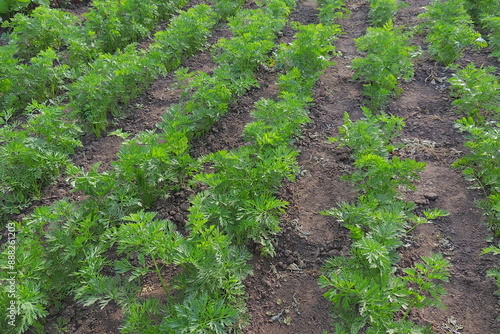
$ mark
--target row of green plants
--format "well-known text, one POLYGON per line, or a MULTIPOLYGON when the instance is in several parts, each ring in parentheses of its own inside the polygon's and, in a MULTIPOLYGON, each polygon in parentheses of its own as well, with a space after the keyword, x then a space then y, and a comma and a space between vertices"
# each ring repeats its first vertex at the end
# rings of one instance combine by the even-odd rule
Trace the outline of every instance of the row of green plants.
MULTIPOLYGON (((457 70, 453 77, 449 79, 451 85, 450 93, 455 99, 452 104, 458 113, 464 116, 456 122, 456 127, 462 132, 466 133, 467 142, 465 144, 469 151, 466 155, 455 162, 452 166, 462 170, 466 179, 473 181, 483 190, 485 199, 475 202, 483 211, 488 226, 493 232, 496 237, 500 236, 500 136, 500 85, 495 74, 497 69, 493 67, 483 67, 477 68, 474 64, 470 64, 465 67, 457 70)), ((496 279, 500 295, 500 268, 493 268, 487 274, 496 279)), ((484 250, 488 253, 500 254, 500 247, 491 246, 484 250)))
MULTIPOLYGON (((78 119, 85 116, 93 125, 94 131, 98 134, 107 124, 107 108, 113 105, 115 114, 119 111, 117 100, 128 103, 132 97, 139 95, 153 79, 180 64, 182 58, 188 56, 203 46, 219 16, 208 5, 201 5, 180 14, 172 20, 167 30, 155 33, 156 39, 148 53, 131 49, 126 53, 119 53, 113 56, 103 56, 95 63, 100 65, 95 71, 83 77, 75 84, 75 90, 80 82, 81 92, 69 106, 76 106, 80 101, 82 110, 67 111, 65 104, 56 102, 43 104, 33 103, 28 108, 31 114, 28 118, 41 120, 22 125, 23 130, 19 130, 20 124, 16 122, 4 125, 0 130, 2 134, 2 144, 0 151, 2 158, 0 168, 2 200, 2 215, 16 212, 19 206, 24 206, 39 194, 42 188, 58 174, 65 164, 61 164, 61 154, 67 159, 74 149, 81 145, 79 141, 83 130, 87 130, 78 119), (47 141, 47 137, 56 135, 68 137, 55 146, 47 141), (42 155, 39 151, 39 147, 43 147, 51 154, 42 155), (94 108, 89 111, 88 106, 94 108)), ((220 1, 232 7, 234 2, 220 1)))
MULTIPOLYGON (((499 86, 495 67, 483 67, 477 68, 473 63, 461 69, 456 66, 456 73, 449 79, 451 96, 455 98, 452 104, 456 110, 464 116, 455 123, 458 130, 465 133, 468 140, 465 145, 470 152, 454 163, 453 167, 463 170, 464 175, 468 180, 475 181, 484 192, 485 199, 477 201, 477 205, 482 208, 486 219, 486 223, 497 238, 500 232, 500 204, 498 166, 500 162, 498 154, 500 148, 498 144, 499 126, 499 86)), ((449 0, 445 2, 434 1, 425 13, 420 15, 424 21, 421 25, 427 32, 426 42, 430 43, 429 52, 432 58, 446 65, 452 66, 455 61, 459 59, 464 51, 470 46, 481 47, 489 46, 492 51, 491 56, 498 58, 500 42, 500 2, 487 0, 476 1, 466 0, 449 0), (483 39, 479 31, 486 37, 487 41, 483 39)), ((500 271, 497 267, 487 273, 496 279, 500 289, 500 271)), ((485 253, 500 253, 499 249, 493 245, 485 249, 485 253)))
POLYGON ((2 22, 3 17, 6 17, 11 14, 15 12, 22 12, 28 9, 32 5, 43 5, 47 6, 50 4, 50 0, 3 0, 0 4, 0 22, 2 22))
POLYGON ((442 307, 441 297, 445 292, 441 282, 449 280, 448 263, 440 254, 432 254, 410 268, 400 268, 398 250, 405 245, 403 240, 414 227, 447 214, 443 209, 425 210, 422 217, 415 214, 415 203, 405 201, 401 190, 414 190, 413 184, 426 164, 410 159, 403 160, 391 154, 396 147, 393 142, 404 125, 403 119, 372 111, 382 109, 391 99, 399 94, 398 80, 411 80, 414 74, 412 61, 419 53, 416 47, 409 45, 410 33, 392 25, 392 20, 397 10, 404 6, 396 1, 371 1, 369 18, 373 27, 368 28, 366 34, 356 40, 357 49, 366 53, 366 57, 353 59, 354 78, 365 82, 364 95, 368 97, 367 106, 362 108, 364 117, 356 122, 352 121, 346 112, 344 116, 344 124, 339 130, 340 136, 331 140, 351 149, 355 170, 343 178, 352 183, 359 194, 357 201, 349 203, 339 203, 338 207, 321 213, 336 218, 348 230, 353 241, 349 255, 330 258, 323 268, 324 273, 319 280, 320 287, 329 289, 324 296, 332 303, 335 333, 432 333, 432 326, 420 326, 407 319, 413 309, 431 306, 442 307))
POLYGON ((368 16, 371 26, 376 27, 382 27, 392 21, 394 17, 398 10, 404 8, 408 6, 408 4, 402 1, 396 0, 367 0, 370 4, 370 10, 369 8, 368 16))
MULTIPOLYGON (((178 291, 179 297, 174 301, 166 304, 154 299, 147 300, 137 299, 127 309, 124 328, 132 332, 151 333, 161 332, 184 333, 225 333, 244 325, 246 320, 243 295, 244 291, 242 281, 251 270, 246 263, 250 256, 244 247, 247 239, 244 235, 245 230, 233 228, 232 233, 211 221, 203 212, 205 206, 197 207, 193 204, 186 228, 188 235, 184 245, 172 248, 170 252, 179 252, 185 257, 189 257, 189 263, 174 262, 175 266, 180 266, 186 271, 170 281, 173 286, 166 291, 167 297, 174 290, 178 291), (158 321, 152 320, 152 315, 160 315, 158 321)), ((186 71, 180 71, 181 84, 184 88, 186 101, 170 109, 160 127, 163 131, 162 136, 175 137, 175 142, 166 140, 171 146, 178 142, 184 142, 187 148, 188 142, 195 134, 208 130, 209 126, 225 113, 231 97, 242 93, 257 66, 266 61, 265 51, 269 52, 271 48, 270 41, 284 25, 287 17, 295 2, 275 0, 266 2, 266 7, 261 9, 240 11, 229 23, 234 36, 231 40, 222 39, 213 49, 215 63, 219 65, 213 72, 212 78, 200 72, 187 77, 186 71), (254 46, 261 43, 269 47, 258 52, 254 46)), ((267 205, 245 213, 245 208, 231 208, 238 211, 241 219, 246 219, 250 224, 252 214, 259 208, 258 215, 264 216, 261 224, 265 223, 265 218, 273 208, 267 205)), ((135 233, 131 233, 131 240, 143 255, 151 254, 150 248, 143 248, 135 233)), ((212 207, 210 213, 227 212, 223 207, 237 204, 223 201, 212 207)), ((92 291, 85 298, 93 302, 95 295, 102 296, 103 292, 91 284, 92 291)), ((194 163, 185 148, 183 158, 177 158, 180 169, 186 171, 182 166, 182 161, 194 163)), ((241 165, 232 167, 238 171, 241 180, 241 165)), ((195 176, 192 182, 197 184, 203 181, 195 176)), ((128 270, 138 270, 127 265, 128 270)), ((198 163, 207 162, 203 157, 198 163)), ((235 160, 225 161, 227 165, 235 160)), ((190 172, 199 172, 199 168, 190 172)), ((122 225, 119 229, 128 227, 122 225)), ((252 176, 247 174, 246 179, 252 176)), ((257 179, 263 176, 256 175, 257 179)))
POLYGON ((318 8, 318 18, 320 23, 327 25, 337 23, 338 19, 346 17, 350 14, 350 9, 346 8, 343 0, 317 0, 318 8))
POLYGON ((200 165, 189 156, 189 142, 193 137, 198 136, 209 129, 222 115, 226 114, 230 103, 248 89, 257 85, 254 75, 258 65, 267 61, 277 33, 284 25, 290 9, 281 2, 271 1, 264 8, 239 12, 228 23, 233 33, 233 39, 222 39, 212 48, 214 61, 218 65, 211 75, 201 72, 188 73, 187 68, 176 71, 178 84, 182 89, 181 102, 169 107, 158 126, 162 133, 151 131, 139 134, 136 138, 127 141, 119 153, 119 159, 114 165, 118 173, 116 177, 134 183, 142 197, 142 205, 149 207, 157 200, 165 196, 170 188, 161 186, 171 179, 182 187, 186 181, 200 165), (169 171, 164 175, 158 174, 158 169, 169 171), (256 46, 266 46, 261 49, 256 46), (167 170, 166 166, 173 166, 167 170))
POLYGON ((417 216, 414 212, 416 207, 413 202, 405 202, 401 190, 414 190, 413 184, 426 164, 410 159, 403 160, 392 155, 395 146, 392 142, 404 124, 402 119, 382 113, 375 114, 367 108, 363 108, 364 118, 354 122, 346 112, 344 119, 344 124, 339 130, 341 135, 331 140, 351 149, 355 170, 344 178, 352 183, 359 195, 355 202, 340 204, 335 208, 322 213, 334 217, 348 230, 353 241, 349 255, 330 258, 323 268, 324 272, 319 281, 320 286, 328 289, 324 296, 332 303, 335 319, 334 325, 337 333, 433 333, 430 326, 421 326, 409 321, 408 317, 413 309, 431 306, 438 307, 442 306, 441 297, 445 292, 441 282, 447 281, 449 276, 448 270, 449 264, 440 254, 431 254, 409 268, 400 268, 398 249, 404 246, 404 237, 415 227, 447 214, 444 210, 435 209, 423 211, 424 217, 417 216))
POLYGON ((79 4, 83 2, 87 2, 91 0, 3 0, 0 3, 0 23, 5 19, 12 17, 16 13, 26 13, 33 9, 39 6, 51 6, 63 8, 71 4, 79 4))
POLYGON ((465 7, 472 19, 475 25, 483 32, 486 37, 488 44, 492 52, 490 55, 500 60, 500 3, 495 0, 465 0, 464 3, 465 7))
MULTIPOLYGON (((90 198, 82 203, 59 202, 51 208, 42 207, 35 212, 34 225, 38 224, 36 230, 43 233, 42 227, 48 221, 53 222, 53 229, 49 229, 51 235, 44 238, 50 241, 55 251, 49 255, 57 255, 56 264, 64 263, 66 272, 59 272, 55 277, 76 276, 77 286, 76 296, 82 302, 89 305, 98 301, 104 305, 112 299, 122 305, 131 305, 126 308, 127 319, 122 331, 127 332, 158 333, 158 323, 150 324, 160 307, 159 300, 135 300, 135 294, 138 290, 137 278, 148 273, 153 265, 157 274, 170 263, 185 270, 174 290, 181 290, 178 304, 161 305, 161 312, 175 313, 175 318, 165 317, 160 327, 164 332, 221 332, 227 327, 236 326, 238 312, 234 299, 241 290, 241 276, 245 277, 249 269, 238 259, 248 260, 248 254, 239 247, 229 245, 229 239, 213 228, 194 233, 175 249, 164 250, 174 240, 167 222, 154 220, 154 214, 139 212, 148 202, 142 187, 151 175, 160 181, 156 188, 164 187, 171 171, 168 164, 172 165, 174 160, 166 156, 165 149, 168 145, 160 146, 159 140, 172 146, 169 151, 186 152, 182 140, 173 132, 159 136, 152 132, 143 134, 126 144, 120 153, 124 158, 115 164, 117 172, 97 173, 98 165, 90 171, 73 170, 71 178, 76 190, 84 191, 90 198), (130 281, 124 275, 106 276, 100 272, 109 264, 104 253, 112 243, 106 237, 117 238, 110 235, 114 231, 121 234, 118 238, 123 245, 135 238, 134 250, 141 249, 141 253, 154 255, 145 262, 144 255, 137 255, 138 262, 132 270, 129 264, 131 259, 116 264, 117 272, 125 273, 132 271, 130 281), (133 163, 138 161, 134 152, 143 152, 146 159, 139 166, 133 163), (128 214, 131 224, 117 225, 128 214), (144 249, 137 243, 151 244, 159 253, 150 248, 144 249), (150 242, 154 237, 159 238, 159 244, 150 242), (144 235, 143 241, 139 242, 138 235, 144 235), (228 292, 221 289, 226 283, 228 292), (45 219, 35 219, 38 214, 45 219), (155 256, 161 256, 160 263, 155 256), (126 177, 118 177, 121 172, 126 177), (206 290, 197 290, 201 286, 206 290), (159 233, 168 230, 166 234, 159 233)), ((273 1, 274 8, 282 11, 283 5, 282 1, 273 1)), ((32 306, 45 299, 40 297, 26 304, 32 306)), ((168 297, 172 287, 163 284, 168 297)), ((67 291, 69 286, 59 284, 67 291)), ((127 252, 127 246, 123 246, 123 253, 127 252)))
POLYGON ((10 29, 8 40, 10 44, 15 44, 19 49, 16 55, 24 60, 28 60, 47 48, 51 48, 61 53, 62 57, 77 63, 82 59, 92 59, 94 54, 103 53, 110 53, 123 48, 133 42, 137 42, 146 37, 157 27, 158 23, 168 19, 179 9, 186 5, 187 0, 172 0, 168 1, 150 0, 142 1, 94 0, 87 12, 83 14, 83 20, 76 15, 61 9, 40 6, 33 10, 29 15, 17 14, 11 19, 3 23, 2 27, 10 29))
POLYGON ((0 47, 0 106, 4 120, 8 115, 20 113, 32 100, 43 102, 66 92, 68 85, 89 70, 88 66, 99 56, 109 57, 108 53, 123 49, 130 44, 148 36, 161 20, 169 18, 180 8, 186 4, 188 0, 162 1, 126 1, 107 0, 93 2, 94 7, 85 14, 84 25, 79 17, 59 9, 55 9, 45 6, 38 7, 29 15, 17 14, 10 20, 3 23, 3 27, 12 29, 8 39, 8 44, 0 47))
POLYGON ((405 3, 397 0, 369 0, 370 6, 368 16, 372 26, 368 28, 364 35, 355 39, 356 48, 365 55, 352 60, 352 67, 354 71, 353 79, 358 79, 364 84, 363 93, 367 98, 364 104, 373 110, 381 110, 392 98, 396 97, 402 92, 398 85, 401 80, 409 81, 414 75, 413 59, 420 55, 420 50, 410 44, 411 32, 403 27, 394 27, 393 20, 398 10, 405 7, 405 3))
POLYGON ((334 50, 330 43, 340 31, 337 25, 307 25, 293 24, 294 29, 298 30, 292 45, 281 45, 277 52, 276 60, 278 68, 289 69, 287 73, 279 75, 278 82, 280 90, 279 100, 262 99, 256 103, 256 109, 252 114, 256 120, 246 125, 243 135, 248 144, 231 151, 220 151, 202 158, 202 163, 208 163, 212 169, 194 176, 193 180, 204 185, 204 190, 193 198, 189 225, 193 229, 197 229, 201 223, 214 225, 238 244, 252 243, 257 245, 264 256, 275 256, 275 250, 271 238, 280 231, 279 218, 287 203, 277 198, 275 193, 283 178, 293 180, 297 170, 295 158, 299 153, 290 145, 301 130, 301 125, 309 121, 306 106, 312 101, 311 94, 312 87, 323 70, 331 64, 328 58, 334 50))
POLYGON ((197 7, 197 11, 189 13, 171 21, 169 29, 155 33, 155 39, 148 50, 137 50, 135 45, 131 44, 122 51, 117 51, 114 55, 103 54, 91 64, 87 73, 68 86, 68 94, 70 98, 69 107, 85 128, 92 132, 95 136, 100 137, 102 132, 108 128, 109 121, 123 116, 123 111, 130 101, 140 95, 159 75, 164 74, 178 67, 182 59, 202 47, 215 24, 221 18, 216 11, 205 5, 197 7), (193 29, 194 24, 198 29, 193 29))
MULTIPOLYGON (((458 130, 465 133, 468 140, 465 145, 470 152, 453 164, 454 168, 462 169, 467 180, 474 181, 484 192, 485 199, 475 202, 483 211, 487 224, 497 238, 500 234, 500 192, 499 169, 500 159, 498 154, 500 150, 499 141, 499 86, 495 67, 477 68, 473 63, 461 69, 455 66, 456 73, 448 80, 451 85, 450 93, 455 99, 452 104, 456 110, 464 116, 455 123, 458 130)), ((472 46, 478 48, 489 46, 492 52, 490 56, 500 58, 500 2, 492 0, 473 1, 469 0, 449 0, 445 2, 435 0, 427 9, 426 13, 420 15, 424 22, 419 26, 427 32, 426 41, 430 44, 428 50, 432 58, 451 67, 458 60, 466 49, 472 46), (486 37, 485 41, 480 32, 486 37)), ((493 268, 488 271, 488 275, 496 279, 500 295, 500 268, 493 268)), ((500 254, 499 247, 492 246, 485 248, 484 253, 500 254)))
POLYGON ((431 58, 445 65, 449 65, 456 61, 468 47, 482 48, 487 46, 486 42, 474 28, 473 21, 466 9, 464 0, 448 0, 446 1, 434 0, 429 6, 426 6, 426 11, 418 16, 422 21, 419 25, 418 30, 426 33, 426 43, 428 43, 428 52, 431 58))
POLYGON ((412 60, 419 55, 417 48, 409 45, 410 32, 405 31, 400 27, 394 27, 391 18, 385 24, 380 27, 369 27, 364 35, 355 40, 357 49, 367 54, 363 57, 355 58, 352 62, 352 66, 354 70, 354 79, 358 79, 364 83, 363 93, 368 99, 365 104, 374 110, 383 108, 390 100, 398 95, 401 91, 397 84, 402 80, 410 81, 414 74, 414 68, 412 60))

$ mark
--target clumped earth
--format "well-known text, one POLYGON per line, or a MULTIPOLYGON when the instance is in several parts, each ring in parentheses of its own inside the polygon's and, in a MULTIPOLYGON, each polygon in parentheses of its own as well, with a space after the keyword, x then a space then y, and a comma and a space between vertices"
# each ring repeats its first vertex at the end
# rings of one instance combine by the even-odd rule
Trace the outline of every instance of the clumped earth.
MULTIPOLYGON (((327 139, 338 134, 338 127, 342 125, 344 112, 348 112, 353 120, 361 117, 362 85, 352 79, 351 60, 362 55, 356 51, 354 39, 363 35, 368 27, 368 4, 361 0, 344 1, 352 15, 339 21, 344 32, 335 43, 339 55, 334 58, 335 64, 326 70, 315 87, 315 99, 310 108, 311 122, 304 127, 303 136, 295 142, 301 153, 298 158, 301 171, 295 183, 285 182, 279 191, 280 197, 289 202, 288 211, 282 216, 281 231, 275 240, 277 255, 273 258, 261 258, 256 251, 252 261, 253 273, 245 282, 248 294, 247 305, 250 322, 243 332, 249 334, 314 333, 332 332, 329 305, 317 283, 324 261, 331 256, 347 254, 351 244, 347 232, 334 218, 322 216, 319 212, 356 198, 351 185, 339 179, 353 168, 349 150, 330 144, 327 139)), ((406 124, 398 140, 407 146, 394 152, 403 158, 412 158, 427 164, 415 191, 406 193, 407 199, 415 202, 419 211, 430 208, 443 208, 451 214, 428 225, 421 225, 412 232, 402 253, 401 267, 406 267, 432 252, 442 252, 452 265, 450 282, 445 284, 447 294, 444 298, 445 310, 428 308, 411 312, 412 321, 431 324, 437 334, 453 333, 486 334, 500 333, 499 312, 494 281, 486 276, 486 271, 499 263, 493 256, 479 254, 487 244, 488 229, 482 224, 483 218, 474 201, 484 196, 479 190, 471 189, 472 184, 464 180, 460 172, 451 168, 450 164, 466 153, 463 136, 452 126, 458 117, 453 110, 446 80, 454 73, 431 60, 424 53, 415 63, 415 77, 410 82, 402 83, 403 93, 385 108, 388 113, 404 118, 406 124)), ((278 91, 276 83, 277 73, 263 67, 257 75, 261 87, 247 93, 231 106, 230 111, 210 132, 195 141, 191 153, 196 157, 223 149, 229 150, 243 145, 241 134, 245 124, 252 120, 250 113, 255 102, 262 98, 274 98, 278 91)), ((123 314, 118 306, 111 303, 101 310, 98 306, 84 307, 68 298, 62 306, 51 308, 45 332, 112 334, 118 333, 123 314)), ((146 93, 132 104, 127 117, 119 121, 113 129, 121 129, 132 134, 155 127, 167 107, 178 101, 180 91, 173 88, 174 76, 168 75, 156 81, 146 93)), ((96 162, 101 162, 101 170, 106 170, 115 159, 122 140, 114 135, 97 139, 89 136, 84 139, 85 146, 74 155, 74 163, 87 169, 96 162)), ((181 229, 187 218, 190 196, 194 195, 194 190, 182 189, 177 193, 155 205, 160 219, 171 219, 181 229)), ((408 0, 409 7, 400 10, 395 19, 395 24, 410 27, 418 23, 417 16, 430 1, 408 0)), ((298 1, 298 6, 289 19, 303 24, 318 23, 316 1, 298 1)), ((45 190, 44 196, 36 205, 47 205, 64 196, 78 197, 61 178, 45 190)), ((210 55, 211 49, 207 48, 183 63, 189 70, 211 72, 214 67, 210 55)), ((459 62, 493 65, 499 68, 499 63, 487 56, 487 51, 469 50, 459 62)), ((158 281, 152 276, 147 278, 143 293, 149 295, 162 294, 158 281)), ((221 24, 209 41, 214 44, 218 39, 231 37, 227 26, 221 24)), ((294 33, 288 25, 279 40, 284 43, 290 41, 294 33)), ((423 37, 416 35, 412 42, 426 49, 423 37)), ((246 7, 254 7, 254 1, 247 1, 246 7)))

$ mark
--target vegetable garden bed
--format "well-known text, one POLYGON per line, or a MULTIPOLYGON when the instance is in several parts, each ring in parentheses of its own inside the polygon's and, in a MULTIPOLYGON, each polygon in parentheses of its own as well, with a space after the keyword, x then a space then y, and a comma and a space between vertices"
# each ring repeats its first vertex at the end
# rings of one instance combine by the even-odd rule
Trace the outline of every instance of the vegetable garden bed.
MULTIPOLYGON (((495 253, 496 240, 487 224, 495 230, 494 199, 488 221, 475 203, 495 194, 495 179, 482 189, 451 165, 462 157, 462 168, 475 167, 474 156, 463 157, 477 147, 464 142, 482 139, 461 133, 455 123, 474 101, 458 88, 468 77, 429 57, 426 31, 412 29, 422 20, 417 17, 431 1, 407 0, 408 6, 394 5, 394 31, 407 35, 413 73, 409 74, 408 63, 400 62, 407 72, 395 75, 397 86, 385 86, 362 71, 362 65, 350 66, 355 58, 369 57, 371 51, 355 41, 375 25, 383 26, 386 18, 369 9, 389 1, 344 0, 345 9, 341 11, 340 1, 323 0, 273 1, 247 1, 234 12, 258 10, 270 3, 282 4, 265 10, 277 20, 284 17, 288 22, 276 36, 275 44, 261 44, 273 52, 262 54, 226 56, 240 49, 229 44, 242 30, 238 24, 249 24, 252 20, 231 21, 231 28, 223 18, 213 31, 204 50, 198 46, 194 56, 181 61, 187 72, 163 73, 138 97, 117 108, 122 108, 117 119, 108 118, 109 126, 101 129, 100 139, 87 130, 80 138, 83 145, 70 154, 70 162, 83 172, 71 169, 46 186, 30 206, 7 218, 18 223, 19 238, 25 238, 21 225, 40 226, 38 244, 53 255, 61 245, 78 245, 64 240, 55 243, 53 238, 73 238, 70 234, 56 234, 53 228, 67 228, 55 212, 52 216, 35 208, 56 206, 66 197, 77 207, 104 218, 104 214, 85 207, 104 199, 95 195, 90 180, 106 180, 106 175, 132 178, 121 183, 124 192, 129 183, 138 187, 133 201, 102 205, 102 210, 114 217, 99 220, 111 226, 101 234, 115 245, 95 255, 96 261, 107 260, 99 274, 110 278, 107 283, 121 285, 116 291, 101 289, 90 278, 89 253, 98 252, 99 237, 91 237, 84 258, 61 247, 61 262, 73 258, 88 264, 73 264, 75 272, 58 268, 73 284, 67 296, 44 285, 41 290, 48 293, 37 302, 43 315, 33 320, 31 330, 46 333, 231 333, 240 330, 244 333, 335 333, 340 306, 333 307, 324 294, 335 287, 324 280, 319 288, 319 277, 332 277, 325 265, 332 258, 353 258, 364 237, 373 235, 372 226, 352 227, 337 211, 345 202, 353 205, 369 193, 370 182, 379 182, 368 177, 361 181, 348 180, 345 175, 368 172, 369 163, 356 162, 356 144, 344 145, 354 126, 368 117, 362 106, 400 118, 405 124, 381 150, 381 160, 426 163, 418 177, 405 187, 385 188, 395 198, 382 206, 386 209, 410 201, 408 216, 428 217, 434 209, 444 210, 430 221, 408 218, 400 232, 394 269, 386 269, 399 279, 413 273, 407 270, 436 252, 451 264, 441 278, 445 293, 441 298, 445 309, 430 307, 408 309, 433 299, 423 290, 427 300, 410 299, 419 290, 410 284, 401 308, 392 310, 395 324, 403 320, 433 329, 433 333, 500 333, 497 285, 487 272, 500 264, 497 254, 481 254, 486 247, 495 253), (301 99, 308 99, 306 79, 293 70, 293 66, 304 66, 303 74, 314 61, 301 62, 300 51, 308 48, 299 42, 298 25, 316 25, 321 21, 325 27, 339 24, 343 32, 332 37, 331 64, 322 73, 321 66, 328 56, 318 56, 318 76, 307 109, 310 122, 299 112, 301 99), (184 169, 173 177, 168 174, 140 188, 141 177, 125 171, 135 149, 151 146, 152 141, 166 149, 171 138, 179 138, 183 152, 171 155, 184 160, 184 169), (277 124, 270 114, 274 110, 290 112, 292 100, 298 106, 291 120, 304 123, 299 135, 285 117, 277 124), (160 239, 136 245, 130 236, 147 233, 147 224, 160 239), (206 101, 211 85, 232 96, 215 95, 228 108, 206 101), (194 242, 212 259, 219 273, 209 274, 194 242), (161 255, 157 243, 172 242, 173 255, 161 255), (135 274, 141 276, 139 291, 124 283, 135 274), (283 153, 281 140, 298 149, 299 155, 283 153), (295 174, 277 187, 272 175, 289 176, 290 171, 295 174), (273 159, 280 162, 258 176, 259 169, 273 159), (180 130, 183 136, 156 138, 152 133, 158 136, 180 130), (279 137, 284 133, 276 124, 294 135, 288 139, 279 137), (232 79, 224 76, 225 66, 231 66, 232 79), (220 257, 233 260, 226 268, 220 263, 220 257), (390 94, 373 93, 378 84, 390 94), (209 311, 209 298, 221 304, 209 311), (279 213, 279 229, 273 225, 275 214, 279 213), (244 224, 239 235, 232 224, 244 224), (240 88, 230 88, 229 81, 240 83, 240 88), (285 3, 293 10, 288 14, 282 11, 285 3), (173 223, 161 231, 165 219, 173 223), (154 219, 141 211, 156 213, 154 219), (283 164, 293 161, 289 171, 283 164), (186 116, 174 116, 181 109, 186 116), (263 223, 260 231, 255 220, 263 223), (183 131, 184 123, 192 130, 183 131)), ((487 47, 479 50, 467 45, 458 50, 457 66, 492 66, 488 72, 500 78, 499 61, 487 47)), ((351 314, 343 318, 347 326, 360 327, 359 332, 390 325, 361 320, 369 304, 349 296, 354 305, 351 314)), ((499 113, 500 91, 493 89, 491 108, 480 102, 488 117, 499 113)), ((98 229, 68 223, 68 227, 80 229, 74 236, 98 229)), ((1 243, 8 246, 10 232, 5 227, 1 243)), ((0 298, 1 306, 10 301, 7 293, 0 298)), ((108 197, 120 196, 119 188, 110 191, 108 197)), ((141 169, 156 168, 160 165, 143 164, 141 169)), ((493 162, 492 173, 500 174, 500 169, 493 162)), ((381 133, 380 140, 389 140, 389 134, 381 133)), ((481 127, 477 115, 481 110, 471 115, 481 127)), ((188 9, 202 1, 190 1, 188 9)), ((46 269, 31 269, 36 275, 46 269)), ((53 277, 46 278, 52 282, 63 282, 53 277)), ((213 8, 217 1, 206 1, 213 8)), ((441 282, 431 280, 434 287, 441 282)))

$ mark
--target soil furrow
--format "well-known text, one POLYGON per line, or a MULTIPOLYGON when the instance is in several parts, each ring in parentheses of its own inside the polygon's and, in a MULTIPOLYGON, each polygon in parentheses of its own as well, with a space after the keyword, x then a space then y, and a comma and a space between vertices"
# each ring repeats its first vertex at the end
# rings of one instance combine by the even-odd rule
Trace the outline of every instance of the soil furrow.
MULTIPOLYGON (((353 39, 363 34, 367 27, 366 20, 367 8, 366 4, 355 3, 350 6, 351 18, 340 21, 345 34, 341 35, 335 44, 342 56, 333 58, 336 64, 328 68, 316 84, 314 92, 315 98, 310 113, 311 122, 304 127, 303 136, 296 143, 301 152, 297 159, 302 171, 295 183, 288 182, 280 189, 281 197, 290 203, 286 214, 282 220, 282 231, 276 241, 277 256, 272 259, 255 258, 254 274, 246 283, 249 294, 248 307, 253 321, 244 333, 321 333, 325 330, 332 330, 328 302, 322 297, 323 291, 318 286, 317 282, 322 264, 330 256, 339 254, 348 247, 349 242, 346 231, 330 218, 320 215, 319 212, 335 206, 337 202, 353 199, 354 195, 351 185, 338 179, 349 170, 352 163, 348 150, 334 150, 332 145, 327 142, 328 137, 338 135, 337 128, 341 125, 344 111, 360 115, 359 106, 361 102, 361 86, 352 80, 352 70, 348 67, 352 59, 357 56, 353 39)), ((313 2, 304 1, 296 19, 302 23, 317 23, 317 10, 313 2)))
MULTIPOLYGON (((454 70, 443 67, 424 54, 415 64, 415 77, 411 82, 402 84, 403 94, 389 105, 388 112, 405 119, 406 124, 399 139, 407 146, 396 153, 403 158, 412 158, 428 164, 420 176, 416 191, 411 193, 406 197, 416 203, 418 211, 426 209, 438 208, 446 210, 451 214, 431 224, 418 226, 411 234, 412 245, 403 252, 402 266, 407 266, 419 260, 420 256, 427 256, 431 253, 442 253, 452 263, 450 281, 444 285, 447 293, 443 299, 446 309, 427 308, 413 312, 414 320, 432 324, 436 334, 453 333, 500 333, 500 324, 496 319, 500 314, 495 295, 495 285, 494 280, 486 276, 486 271, 499 263, 491 255, 480 255, 483 248, 488 246, 486 239, 490 233, 482 222, 484 219, 479 209, 474 205, 474 201, 484 199, 484 195, 480 190, 470 189, 473 184, 465 180, 459 171, 451 168, 451 164, 466 153, 467 149, 463 145, 465 139, 454 127, 454 123, 460 116, 456 114, 451 105, 452 99, 449 95, 449 85, 446 80, 452 76, 454 70)), ((397 23, 410 26, 418 23, 416 16, 424 11, 422 7, 430 2, 408 1, 410 6, 400 11, 396 19, 397 23)), ((482 64, 493 65, 495 60, 487 57, 487 51, 470 51, 457 62, 464 65, 472 61, 478 66, 482 64)), ((417 35, 414 39, 415 44, 426 46, 422 36, 417 35)))

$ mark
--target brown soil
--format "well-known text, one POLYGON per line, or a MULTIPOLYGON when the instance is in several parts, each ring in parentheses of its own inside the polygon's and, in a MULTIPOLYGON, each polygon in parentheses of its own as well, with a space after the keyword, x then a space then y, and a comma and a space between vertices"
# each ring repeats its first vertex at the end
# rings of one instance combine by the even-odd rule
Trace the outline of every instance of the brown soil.
MULTIPOLYGON (((285 182, 279 191, 280 197, 290 203, 287 212, 282 218, 282 231, 275 240, 277 257, 263 258, 256 254, 252 260, 254 272, 245 282, 248 294, 247 305, 251 323, 242 332, 249 334, 322 333, 326 330, 333 332, 328 302, 321 296, 325 291, 319 288, 317 281, 326 258, 348 252, 350 245, 347 231, 331 217, 322 216, 319 212, 334 207, 339 203, 356 199, 351 185, 340 180, 340 176, 353 169, 348 150, 335 148, 326 138, 337 135, 345 111, 354 119, 361 117, 362 85, 352 79, 351 60, 361 55, 355 49, 354 39, 364 34, 367 27, 368 4, 361 0, 350 0, 345 3, 352 12, 350 17, 339 21, 344 31, 335 44, 340 54, 320 78, 314 90, 315 100, 310 110, 311 123, 304 126, 303 136, 295 142, 301 153, 298 158, 301 171, 295 183, 285 182)), ((500 323, 495 320, 500 313, 495 295, 495 282, 486 276, 486 270, 499 263, 493 256, 479 256, 489 233, 481 222, 483 218, 473 201, 484 197, 480 191, 469 189, 471 185, 450 164, 465 153, 464 138, 454 129, 453 124, 457 117, 451 106, 446 80, 453 73, 424 56, 415 61, 415 79, 402 85, 403 93, 387 107, 387 112, 405 119, 406 125, 398 140, 408 145, 396 153, 403 158, 412 158, 427 163, 416 191, 407 193, 407 199, 417 202, 419 211, 428 208, 441 208, 451 213, 432 224, 418 226, 410 235, 410 246, 402 250, 401 266, 407 266, 432 252, 442 252, 452 265, 450 282, 446 283, 445 310, 429 308, 412 312, 412 320, 422 323, 430 323, 437 334, 452 333, 489 334, 500 333, 500 323)), ((260 86, 247 93, 231 106, 230 112, 207 133, 193 143, 192 155, 199 156, 219 150, 236 148, 242 145, 241 133, 245 124, 252 120, 250 113, 257 99, 276 97, 276 73, 261 69, 258 75, 260 86)), ((52 309, 45 333, 56 333, 57 319, 66 319, 61 333, 118 333, 123 311, 113 303, 101 310, 98 306, 83 307, 67 299, 62 309, 52 309)), ((156 81, 146 93, 134 103, 127 117, 114 126, 132 134, 155 127, 167 107, 178 101, 179 91, 172 88, 173 76, 169 75, 156 81)), ((102 170, 106 170, 115 159, 122 139, 112 136, 99 139, 87 137, 84 146, 74 157, 74 163, 87 169, 94 163, 102 161, 102 170)), ((171 219, 180 226, 186 221, 192 190, 183 189, 167 200, 157 203, 156 208, 161 218, 171 219)), ((413 26, 419 21, 415 18, 430 1, 408 0, 410 6, 400 11, 394 22, 398 25, 413 26)), ((316 1, 298 1, 299 5, 290 18, 303 24, 317 23, 316 1)), ((183 63, 191 70, 210 72, 213 68, 208 48, 183 63)), ((63 196, 71 195, 69 186, 60 180, 46 189, 45 196, 37 205, 46 205, 63 196)), ((486 56, 488 51, 466 53, 462 61, 499 65, 486 56)), ((228 35, 227 26, 220 26, 211 39, 211 43, 228 35)), ((288 27, 283 31, 282 41, 290 41, 294 32, 288 27)), ((158 283, 151 279, 147 286, 152 291, 158 290, 158 283)), ((415 36, 415 44, 426 47, 421 36, 415 36)))

